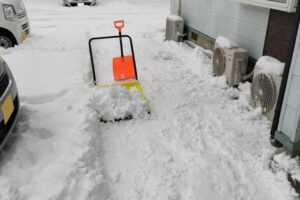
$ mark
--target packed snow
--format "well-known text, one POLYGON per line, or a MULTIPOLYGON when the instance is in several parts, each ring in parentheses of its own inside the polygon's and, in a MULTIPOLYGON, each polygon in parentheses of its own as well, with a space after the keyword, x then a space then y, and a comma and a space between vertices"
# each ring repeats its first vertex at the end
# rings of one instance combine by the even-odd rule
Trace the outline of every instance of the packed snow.
POLYGON ((0 53, 10 66, 18 85, 21 104, 21 115, 14 133, 6 145, 0 157, 0 200, 124 200, 147 199, 194 200, 226 200, 292 200, 297 199, 297 195, 287 179, 287 172, 283 170, 274 171, 275 162, 280 155, 282 161, 289 156, 281 154, 269 144, 270 123, 257 110, 253 110, 248 104, 250 89, 250 83, 240 84, 238 88, 227 87, 225 77, 212 77, 212 61, 200 47, 192 48, 188 45, 164 40, 166 18, 169 14, 169 1, 147 0, 111 0, 101 1, 97 7, 63 7, 61 1, 45 0, 24 0, 31 22, 32 34, 23 44, 8 50, 1 49, 0 53), (97 77, 112 86, 107 88, 94 88, 88 48, 88 38, 95 36, 118 35, 117 30, 113 26, 113 20, 125 19, 125 27, 123 33, 132 36, 135 49, 139 80, 152 115, 142 112, 143 103, 132 94, 119 86, 113 86, 113 77, 108 75, 112 67, 111 57, 119 56, 118 42, 94 43, 97 77), (128 111, 136 115, 132 120, 109 123, 102 123, 99 118, 104 116, 110 119, 128 111))
POLYGON ((234 42, 227 38, 223 36, 218 36, 216 40, 216 43, 219 47, 224 48, 233 48, 237 47, 237 43, 236 45, 234 42))
POLYGON ((268 56, 263 56, 257 61, 256 65, 257 69, 260 73, 268 74, 272 74, 280 76, 282 76, 284 69, 285 63, 280 62, 278 59, 268 56))
POLYGON ((300 182, 300 164, 299 157, 292 158, 284 152, 274 156, 271 165, 273 169, 276 173, 288 173, 291 177, 292 179, 297 181, 300 182))
POLYGON ((98 89, 100 88, 95 88, 93 93, 90 99, 90 103, 88 105, 89 108, 97 112, 99 119, 103 121, 116 121, 114 120, 133 118, 133 119, 142 118, 146 118, 148 112, 146 107, 147 105, 146 101, 142 99, 141 95, 135 87, 130 89, 130 91, 126 88, 117 84, 116 86, 112 86, 104 88, 98 89))

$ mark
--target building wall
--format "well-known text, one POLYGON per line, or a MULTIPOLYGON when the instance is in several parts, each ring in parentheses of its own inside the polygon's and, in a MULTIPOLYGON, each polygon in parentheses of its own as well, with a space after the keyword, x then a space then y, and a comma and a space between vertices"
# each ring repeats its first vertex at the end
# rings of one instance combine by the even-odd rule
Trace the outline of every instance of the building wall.
POLYGON ((170 0, 171 4, 170 9, 171 7, 171 14, 176 15, 178 15, 178 2, 180 1, 176 0, 170 0))
MULTIPOLYGON (((184 19, 187 26, 200 32, 214 39, 220 35, 227 37, 242 47, 248 50, 251 56, 257 59, 263 54, 264 44, 267 29, 270 9, 268 9, 232 2, 229 0, 182 0, 182 5, 181 14, 184 19)), ((172 4, 171 13, 175 14, 177 10, 178 0, 171 0, 172 4)))
POLYGON ((291 65, 288 80, 281 112, 280 120, 278 130, 279 131, 287 135, 291 141, 296 143, 300 141, 300 100, 299 102, 300 96, 300 29, 298 29, 298 33, 294 51, 293 59, 291 65))
POLYGON ((289 52, 290 42, 293 40, 292 35, 295 24, 296 18, 296 14, 294 13, 288 13, 280 11, 275 10, 271 10, 269 19, 269 23, 268 28, 265 44, 264 51, 263 55, 268 55, 276 58, 283 62, 287 62, 289 58, 289 52))

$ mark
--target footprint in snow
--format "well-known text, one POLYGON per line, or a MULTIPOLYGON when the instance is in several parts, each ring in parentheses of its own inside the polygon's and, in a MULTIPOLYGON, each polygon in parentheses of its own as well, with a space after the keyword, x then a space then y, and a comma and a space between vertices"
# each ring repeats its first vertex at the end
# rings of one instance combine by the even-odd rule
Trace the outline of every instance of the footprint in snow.
POLYGON ((20 115, 19 113, 18 121, 13 132, 14 133, 23 133, 27 131, 29 129, 30 125, 29 121, 30 117, 35 111, 31 110, 25 105, 21 105, 20 110, 20 115))
POLYGON ((33 128, 32 130, 33 134, 40 138, 41 139, 45 140, 48 139, 52 138, 55 134, 51 131, 49 129, 43 128, 33 128))

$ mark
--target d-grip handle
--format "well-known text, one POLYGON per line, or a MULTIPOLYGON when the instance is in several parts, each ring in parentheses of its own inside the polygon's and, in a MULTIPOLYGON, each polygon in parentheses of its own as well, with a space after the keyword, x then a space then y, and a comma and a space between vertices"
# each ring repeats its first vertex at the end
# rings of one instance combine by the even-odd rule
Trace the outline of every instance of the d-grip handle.
POLYGON ((114 24, 115 28, 119 30, 120 33, 121 31, 121 29, 124 28, 124 24, 125 26, 124 21, 125 20, 117 20, 119 21, 114 21, 114 24))

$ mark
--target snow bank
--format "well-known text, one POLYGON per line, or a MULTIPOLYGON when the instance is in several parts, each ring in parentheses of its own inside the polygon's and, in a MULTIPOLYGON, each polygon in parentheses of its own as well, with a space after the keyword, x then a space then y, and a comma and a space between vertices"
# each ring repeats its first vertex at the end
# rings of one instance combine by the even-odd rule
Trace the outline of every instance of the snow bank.
POLYGON ((105 121, 113 121, 116 119, 123 119, 127 117, 142 118, 146 116, 147 114, 145 107, 146 101, 142 100, 139 92, 133 87, 129 92, 125 87, 115 85, 105 88, 95 88, 92 94, 89 102, 88 107, 96 111, 99 118, 105 121))
POLYGON ((294 180, 298 180, 296 181, 300 182, 300 164, 299 157, 292 158, 284 152, 279 154, 278 154, 273 157, 272 166, 273 169, 276 173, 281 172, 289 173, 293 179, 294 180))
POLYGON ((263 56, 257 61, 256 65, 257 69, 262 73, 269 74, 273 74, 277 75, 282 76, 284 69, 285 63, 280 62, 280 61, 275 58, 268 56, 263 56))
POLYGON ((221 47, 224 48, 233 48, 238 46, 234 43, 234 42, 227 38, 223 36, 218 36, 216 40, 216 44, 221 47))

